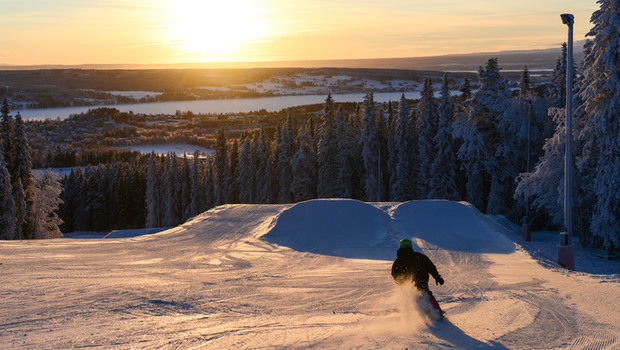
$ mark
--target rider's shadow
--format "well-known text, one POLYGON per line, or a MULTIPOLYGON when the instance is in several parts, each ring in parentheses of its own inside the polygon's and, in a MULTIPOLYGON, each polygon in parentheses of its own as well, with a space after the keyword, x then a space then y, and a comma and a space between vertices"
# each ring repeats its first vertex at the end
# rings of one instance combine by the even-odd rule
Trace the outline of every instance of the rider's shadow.
POLYGON ((466 334, 459 328, 446 319, 445 319, 428 328, 430 328, 432 334, 438 338, 442 339, 457 348, 466 349, 492 349, 507 350, 508 348, 501 344, 493 341, 486 343, 476 339, 466 334))

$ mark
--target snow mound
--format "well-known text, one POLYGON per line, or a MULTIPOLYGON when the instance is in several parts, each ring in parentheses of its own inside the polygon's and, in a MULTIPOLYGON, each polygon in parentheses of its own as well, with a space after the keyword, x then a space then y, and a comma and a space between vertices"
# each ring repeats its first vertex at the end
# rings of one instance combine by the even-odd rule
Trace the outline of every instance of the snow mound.
POLYGON ((394 257, 395 237, 391 218, 387 213, 372 205, 357 200, 339 199, 319 199, 299 203, 281 212, 274 220, 271 227, 262 238, 268 241, 300 251, 353 258, 382 259, 390 259, 394 257))
POLYGON ((443 200, 424 200, 403 203, 392 208, 389 212, 393 219, 398 223, 400 231, 415 238, 418 238, 444 249, 467 252, 484 253, 509 253, 515 250, 514 243, 504 235, 510 232, 492 219, 481 213, 473 206, 465 202, 455 202, 443 200))

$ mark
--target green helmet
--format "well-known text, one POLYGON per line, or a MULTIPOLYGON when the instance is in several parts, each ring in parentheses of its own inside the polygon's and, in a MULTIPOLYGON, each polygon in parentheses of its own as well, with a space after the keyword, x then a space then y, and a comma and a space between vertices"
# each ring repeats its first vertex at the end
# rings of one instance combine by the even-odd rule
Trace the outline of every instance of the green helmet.
POLYGON ((412 241, 409 239, 401 239, 399 242, 399 249, 405 247, 413 248, 412 247, 412 241))

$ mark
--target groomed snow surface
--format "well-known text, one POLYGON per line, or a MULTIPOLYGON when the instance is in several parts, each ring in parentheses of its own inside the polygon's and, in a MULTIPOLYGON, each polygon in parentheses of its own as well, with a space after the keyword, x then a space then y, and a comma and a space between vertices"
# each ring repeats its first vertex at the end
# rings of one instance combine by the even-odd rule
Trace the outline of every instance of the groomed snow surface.
POLYGON ((465 203, 442 201, 417 201, 402 203, 367 203, 351 200, 315 200, 291 205, 227 205, 214 208, 180 226, 157 233, 127 238, 89 239, 62 239, 38 241, 3 241, 0 246, 0 349, 136 348, 277 349, 329 348, 334 349, 620 349, 620 273, 602 274, 568 271, 538 257, 512 232, 465 203), (438 322, 427 317, 414 302, 414 291, 396 287, 389 274, 399 238, 412 237, 418 251, 422 251, 433 260, 447 283, 431 288, 448 317, 438 322))

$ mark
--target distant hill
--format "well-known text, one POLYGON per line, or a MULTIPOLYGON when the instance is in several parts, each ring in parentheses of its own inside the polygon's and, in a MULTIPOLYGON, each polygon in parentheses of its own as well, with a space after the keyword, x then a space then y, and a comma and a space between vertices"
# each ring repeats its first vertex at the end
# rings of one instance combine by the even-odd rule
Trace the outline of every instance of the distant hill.
MULTIPOLYGON (((83 69, 192 69, 280 67, 316 68, 323 67, 360 68, 388 68, 397 69, 465 72, 477 71, 478 67, 483 64, 491 57, 497 57, 504 71, 522 70, 524 65, 528 65, 530 70, 552 70, 560 53, 560 47, 550 49, 492 52, 419 57, 359 59, 307 60, 285 61, 242 62, 187 63, 167 64, 95 64, 73 65, 36 65, 30 66, 0 65, 0 70, 27 70, 50 69, 68 69, 72 68, 83 69)), ((574 46, 575 63, 583 59, 582 42, 576 42, 574 46)))

